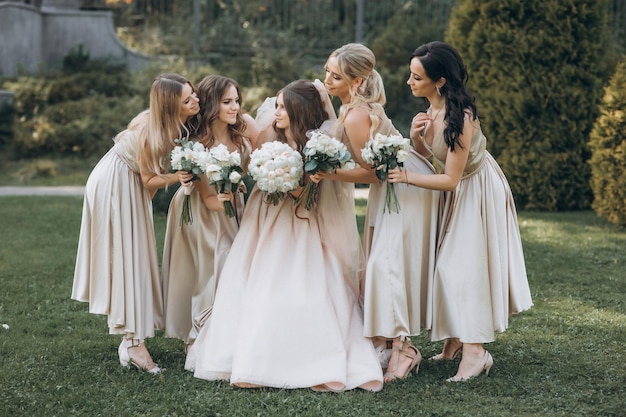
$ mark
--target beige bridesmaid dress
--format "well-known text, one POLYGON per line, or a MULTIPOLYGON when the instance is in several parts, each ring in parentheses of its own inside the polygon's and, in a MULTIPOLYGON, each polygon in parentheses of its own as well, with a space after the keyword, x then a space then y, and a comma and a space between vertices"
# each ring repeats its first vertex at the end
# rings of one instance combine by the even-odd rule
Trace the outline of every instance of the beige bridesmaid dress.
POLYGON ((83 302, 88 302, 90 313, 107 315, 110 334, 120 334, 140 340, 154 336, 154 329, 163 329, 163 300, 153 222, 152 201, 149 193, 143 186, 138 165, 140 144, 135 132, 126 129, 117 136, 115 145, 99 162, 91 173, 86 183, 82 217, 72 292, 71 298, 83 302))
MULTIPOLYGON (((486 138, 478 128, 471 141, 468 159, 463 176, 455 191, 445 193, 445 202, 440 232, 432 293, 433 298, 431 339, 435 341, 458 337, 463 343, 485 343, 494 341, 495 333, 506 331, 510 316, 528 309, 533 305, 527 278, 520 234, 515 205, 509 185, 501 169, 486 148, 486 138)), ((444 166, 448 150, 442 131, 433 140, 432 151, 436 159, 444 166)))
MULTIPOLYGON (((190 197, 193 219, 193 224, 181 224, 180 219, 184 198, 184 191, 181 187, 173 196, 168 212, 162 267, 165 307, 165 337, 179 338, 189 344, 194 341, 205 314, 210 313, 213 303, 220 273, 239 227, 238 223, 243 212, 244 201, 243 191, 237 192, 234 204, 237 214, 234 218, 229 217, 223 212, 209 210, 205 207, 198 190, 192 189, 190 197)), ((250 151, 249 144, 242 156, 242 165, 246 166, 250 151)), ((206 176, 202 176, 202 181, 209 181, 206 176)))
MULTIPOLYGON (((363 235, 363 244, 366 262, 364 282, 362 286, 364 313, 364 335, 370 337, 381 337, 390 339, 402 336, 411 336, 418 335, 422 329, 430 328, 430 293, 435 256, 438 216, 439 212, 440 192, 399 184, 393 185, 400 205, 399 213, 395 213, 385 209, 385 199, 388 183, 384 181, 370 185, 363 235)), ((412 149, 404 167, 410 171, 425 174, 432 174, 436 172, 429 162, 412 149)), ((376 132, 385 135, 399 135, 398 131, 384 114, 382 120, 376 132)), ((353 152, 344 131, 342 138, 351 153, 353 152)))

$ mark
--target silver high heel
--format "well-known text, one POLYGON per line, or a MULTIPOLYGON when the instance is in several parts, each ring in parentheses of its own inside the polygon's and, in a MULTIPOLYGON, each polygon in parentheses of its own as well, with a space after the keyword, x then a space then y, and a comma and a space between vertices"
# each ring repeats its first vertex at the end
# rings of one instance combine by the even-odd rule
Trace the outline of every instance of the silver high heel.
POLYGON ((480 364, 470 376, 466 377, 459 377, 455 376, 447 379, 446 382, 462 382, 467 381, 471 379, 480 375, 484 370, 487 377, 493 364, 493 359, 489 352, 485 350, 483 358, 480 364))
POLYGON ((122 342, 120 344, 118 348, 118 353, 120 364, 124 367, 128 368, 131 364, 141 371, 144 371, 152 375, 156 375, 160 374, 163 370, 155 363, 153 368, 147 370, 147 362, 142 366, 133 361, 129 354, 128 349, 134 347, 138 347, 142 344, 139 340, 122 338, 122 342))

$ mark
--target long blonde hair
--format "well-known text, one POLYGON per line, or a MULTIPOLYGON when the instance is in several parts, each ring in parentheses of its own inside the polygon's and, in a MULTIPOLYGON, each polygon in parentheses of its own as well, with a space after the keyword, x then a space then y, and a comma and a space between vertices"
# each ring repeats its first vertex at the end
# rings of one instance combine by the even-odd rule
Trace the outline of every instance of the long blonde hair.
POLYGON ((350 110, 365 104, 371 108, 370 117, 372 125, 369 133, 373 134, 379 126, 384 114, 383 106, 386 102, 386 98, 383 81, 380 75, 375 69, 376 59, 374 53, 364 45, 356 43, 349 43, 337 49, 330 54, 329 58, 333 57, 336 58, 339 69, 339 74, 344 81, 350 86, 350 91, 351 99, 350 103, 342 105, 340 109, 337 126, 341 124, 350 110), (357 77, 362 79, 361 85, 356 90, 353 86, 353 82, 357 77))
POLYGON ((189 84, 195 93, 195 87, 187 79, 180 75, 171 73, 165 73, 156 77, 152 85, 150 95, 150 105, 149 110, 145 111, 136 117, 129 125, 129 129, 137 128, 137 133, 140 140, 142 156, 145 160, 145 166, 153 173, 159 176, 163 176, 170 161, 167 157, 176 145, 174 140, 189 135, 189 127, 180 119, 182 91, 185 84, 189 84))

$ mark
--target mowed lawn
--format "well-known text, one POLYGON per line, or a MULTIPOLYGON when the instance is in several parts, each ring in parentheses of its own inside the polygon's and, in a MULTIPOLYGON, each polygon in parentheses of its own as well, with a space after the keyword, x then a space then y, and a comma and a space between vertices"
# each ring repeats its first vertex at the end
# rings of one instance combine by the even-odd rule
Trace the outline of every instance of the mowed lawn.
MULTIPOLYGON (((118 337, 107 334, 106 317, 88 314, 86 304, 70 300, 71 287, 82 208, 81 197, 0 197, 1 239, 0 268, 0 416, 404 416, 626 416, 626 231, 597 217, 593 212, 557 213, 520 212, 519 217, 534 305, 532 309, 510 320, 510 329, 487 346, 495 362, 490 374, 465 383, 451 384, 444 380, 455 373, 458 362, 438 364, 424 361, 418 374, 387 386, 378 394, 356 390, 339 394, 277 389, 243 390, 222 383, 199 380, 184 370, 183 342, 159 336, 148 341, 153 357, 168 370, 158 378, 120 367, 117 356, 118 337)), ((426 332, 413 340, 426 358, 440 351, 441 343, 431 343, 426 332)), ((158 246, 161 250, 166 218, 160 214, 155 217, 158 246)), ((363 214, 364 201, 359 201, 359 217, 363 214)), ((275 349, 291 349, 287 345, 275 349)))

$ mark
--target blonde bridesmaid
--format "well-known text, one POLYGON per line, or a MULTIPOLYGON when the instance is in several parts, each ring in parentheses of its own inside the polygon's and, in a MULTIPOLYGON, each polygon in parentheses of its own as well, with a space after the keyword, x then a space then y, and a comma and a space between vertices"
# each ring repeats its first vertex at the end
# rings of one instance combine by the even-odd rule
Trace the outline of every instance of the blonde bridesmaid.
MULTIPOLYGON (((422 328, 429 328, 428 302, 435 252, 439 192, 396 185, 395 189, 400 205, 399 213, 384 211, 387 182, 379 182, 371 168, 361 159, 361 152, 367 141, 377 134, 396 135, 400 134, 385 113, 383 106, 386 100, 383 82, 375 68, 376 60, 371 50, 360 44, 347 44, 332 52, 327 60, 325 84, 329 93, 342 101, 336 131, 361 167, 351 171, 339 170, 334 174, 319 174, 322 178, 359 183, 370 183, 363 238, 366 262, 363 292, 365 335, 373 339, 381 358, 381 365, 385 370, 385 383, 407 377, 411 370, 419 368, 421 353, 412 343, 410 337, 418 335, 422 328)), ((419 143, 415 143, 404 166, 425 176, 435 174, 434 168, 420 152, 427 153, 419 143)))
POLYGON ((152 214, 152 198, 157 190, 180 181, 188 181, 192 177, 185 172, 167 174, 168 155, 175 146, 174 140, 189 134, 192 119, 199 111, 198 99, 193 85, 182 76, 175 74, 161 74, 152 84, 149 109, 139 114, 129 123, 128 128, 117 135, 112 149, 99 161, 87 180, 72 292, 72 299, 89 303, 89 313, 108 315, 109 333, 122 335, 122 341, 118 349, 120 363, 125 366, 133 365, 152 374, 160 374, 161 368, 154 363, 144 343, 145 339, 154 336, 155 329, 163 329, 164 322, 162 290, 158 267, 158 261, 152 214))

